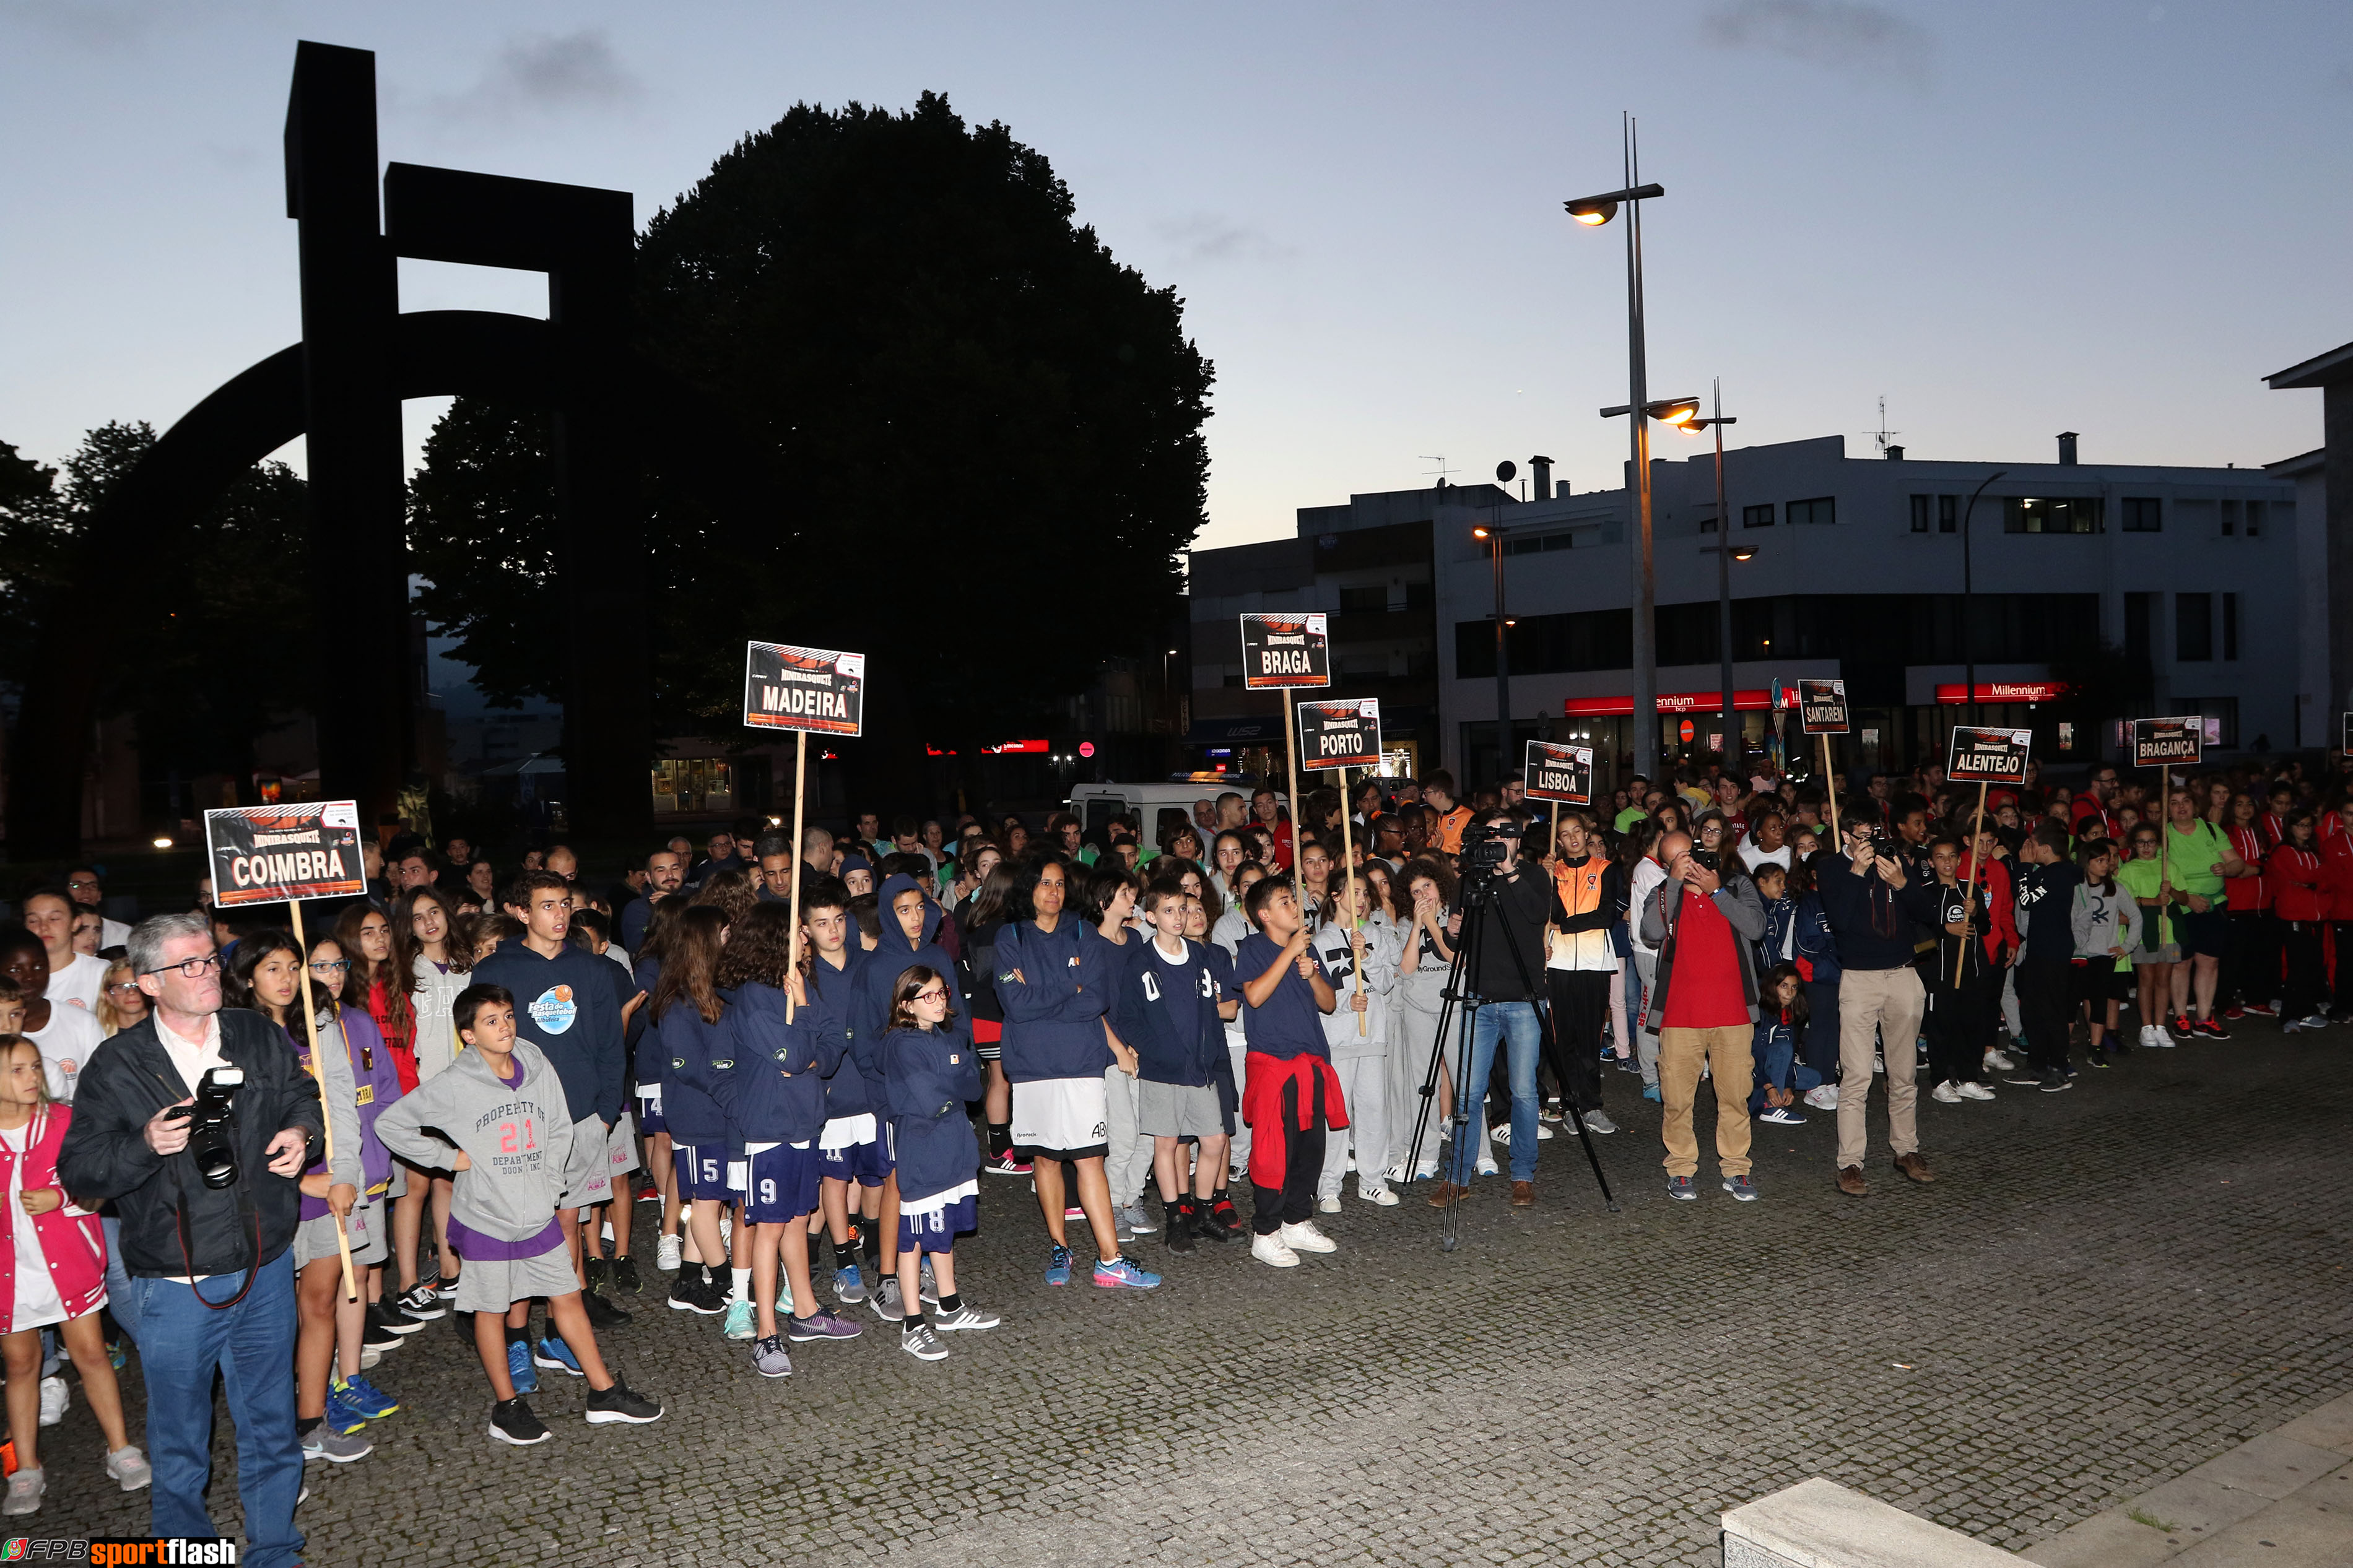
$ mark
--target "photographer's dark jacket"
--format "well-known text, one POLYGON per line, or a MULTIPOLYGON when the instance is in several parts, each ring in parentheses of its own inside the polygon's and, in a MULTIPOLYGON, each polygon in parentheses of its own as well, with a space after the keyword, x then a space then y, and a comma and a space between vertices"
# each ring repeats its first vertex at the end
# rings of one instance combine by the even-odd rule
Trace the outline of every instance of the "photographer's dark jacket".
POLYGON ((123 1260, 129 1273, 136 1277, 175 1278, 238 1272, 274 1260, 291 1243, 299 1215, 299 1182, 269 1173, 267 1145, 283 1129, 300 1129, 309 1141, 306 1164, 322 1143, 322 1105, 316 1082, 303 1070, 284 1032, 256 1012, 225 1008, 217 1014, 222 1059, 246 1075, 231 1101, 240 1180, 217 1191, 204 1185, 189 1152, 161 1157, 145 1142, 144 1127, 158 1112, 192 1094, 161 1039, 154 1013, 103 1042, 79 1075, 73 1122, 58 1155, 59 1180, 67 1191, 84 1202, 116 1201, 123 1260), (186 1216, 185 1258, 178 1215, 186 1216))
POLYGON ((1478 946, 1477 973, 1470 977, 1478 994, 1490 1002, 1525 1002, 1543 996, 1546 973, 1545 931, 1547 924, 1566 924, 1568 917, 1561 910, 1552 878, 1540 867, 1524 859, 1516 862, 1516 879, 1497 875, 1492 879, 1493 900, 1488 910, 1482 914, 1468 889, 1463 896, 1464 929, 1450 943, 1459 948, 1468 937, 1471 921, 1486 921, 1478 946))
POLYGON ((1893 889, 1875 872, 1857 873, 1847 857, 1825 850, 1812 858, 1819 899, 1834 936, 1841 971, 1881 971, 1912 967, 1924 926, 1935 931, 1936 905, 1934 894, 1915 877, 1901 889, 1893 889))

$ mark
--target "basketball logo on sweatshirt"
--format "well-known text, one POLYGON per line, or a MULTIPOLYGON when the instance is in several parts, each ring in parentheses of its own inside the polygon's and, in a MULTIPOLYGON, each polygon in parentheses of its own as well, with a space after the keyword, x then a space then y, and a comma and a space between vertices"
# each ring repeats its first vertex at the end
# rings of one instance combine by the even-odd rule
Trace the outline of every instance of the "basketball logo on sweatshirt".
POLYGON ((550 988, 531 1003, 528 1011, 533 1021, 544 1032, 551 1035, 559 1035, 567 1032, 576 1019, 578 1010, 571 986, 560 984, 550 988))

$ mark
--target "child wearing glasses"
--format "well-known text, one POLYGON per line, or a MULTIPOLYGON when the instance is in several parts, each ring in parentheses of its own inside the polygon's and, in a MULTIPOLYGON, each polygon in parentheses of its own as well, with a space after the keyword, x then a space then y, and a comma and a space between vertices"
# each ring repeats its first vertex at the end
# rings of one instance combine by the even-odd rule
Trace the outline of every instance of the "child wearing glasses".
POLYGON ((897 1270, 903 1310, 902 1349, 919 1359, 935 1361, 946 1355, 934 1332, 994 1328, 1001 1320, 965 1302, 957 1289, 953 1252, 956 1233, 976 1229, 979 1146, 965 1108, 984 1094, 978 1062, 967 1028, 955 1015, 946 973, 920 963, 903 969, 891 986, 890 1028, 878 1051, 884 1065, 892 1148, 900 1190, 897 1270), (937 1293, 927 1297, 919 1291, 919 1269, 924 1254, 930 1254, 937 1293), (928 1323, 922 1310, 929 1300, 938 1310, 928 1323))

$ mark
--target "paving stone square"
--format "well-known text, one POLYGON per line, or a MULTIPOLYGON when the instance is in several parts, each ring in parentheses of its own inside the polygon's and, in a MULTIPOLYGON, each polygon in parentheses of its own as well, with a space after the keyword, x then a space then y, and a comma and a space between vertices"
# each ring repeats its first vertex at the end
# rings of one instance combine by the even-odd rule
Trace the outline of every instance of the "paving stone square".
MULTIPOLYGON (((649 1427, 586 1426, 584 1384, 550 1373, 533 1404, 555 1436, 526 1450, 485 1436, 490 1394, 470 1350, 438 1322, 386 1357, 372 1376, 406 1407, 368 1429, 376 1451, 353 1466, 310 1465, 309 1562, 342 1565, 856 1563, 987 1565, 1449 1563, 1716 1564, 1718 1512, 1817 1473, 2007 1549, 2023 1548, 2285 1422, 2349 1387, 2353 1192, 2343 1178, 2353 1030, 2283 1038, 2249 1022, 2235 1039, 2135 1055, 2055 1096, 1999 1086, 1995 1103, 1921 1104, 1924 1147, 1940 1179, 1915 1187, 1889 1167, 1879 1097, 1867 1199, 1831 1187, 1832 1117, 1757 1131, 1757 1204, 1735 1204, 1705 1166, 1699 1203, 1664 1197, 1655 1115, 1631 1076, 1605 1071, 1607 1103, 1626 1130, 1599 1142, 1623 1212, 1606 1213, 1572 1141, 1545 1143, 1535 1210, 1514 1212, 1491 1179, 1464 1207, 1461 1249, 1442 1255, 1424 1184, 1388 1211, 1357 1201, 1324 1221, 1342 1249, 1282 1273, 1252 1262, 1240 1244, 1172 1258, 1155 1237, 1132 1248, 1167 1282, 1150 1295, 1100 1290, 1043 1284, 1041 1230, 1026 1182, 987 1178, 980 1233, 958 1247, 959 1282, 1005 1326, 947 1338, 949 1359, 918 1363, 869 1310, 860 1341, 796 1347, 790 1380, 763 1381, 712 1320, 663 1308, 648 1205, 635 1217, 648 1289, 605 1347, 629 1383, 669 1402, 649 1427)), ((26 1534, 142 1531, 147 1506, 103 1479, 96 1430, 80 1398, 47 1435, 50 1493, 26 1534)), ((237 1521, 226 1420, 212 1500, 225 1530, 237 1521)), ((144 1415, 134 1359, 125 1388, 134 1426, 144 1415)))

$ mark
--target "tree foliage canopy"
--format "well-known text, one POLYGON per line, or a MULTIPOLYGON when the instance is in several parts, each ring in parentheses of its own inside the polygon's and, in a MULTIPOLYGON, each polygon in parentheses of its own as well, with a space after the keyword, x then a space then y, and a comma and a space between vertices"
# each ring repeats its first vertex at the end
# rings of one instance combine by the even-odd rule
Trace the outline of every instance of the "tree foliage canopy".
MULTIPOLYGON (((1209 364, 1184 336, 1181 300, 1111 257, 1046 159, 998 124, 971 130, 942 97, 927 93, 912 111, 801 106, 731 150, 640 237, 636 286, 641 356, 649 368, 643 469, 652 558, 643 611, 654 623, 659 721, 668 730, 738 735, 743 641, 752 637, 861 649, 873 658, 870 724, 942 738, 1001 738, 1085 684, 1097 660, 1155 644, 1181 591, 1174 559, 1203 524, 1209 364)), ((530 622, 549 610, 559 542, 543 416, 462 399, 434 430, 412 495, 411 541, 427 616, 452 634, 494 698, 559 695, 562 677, 530 622)))

